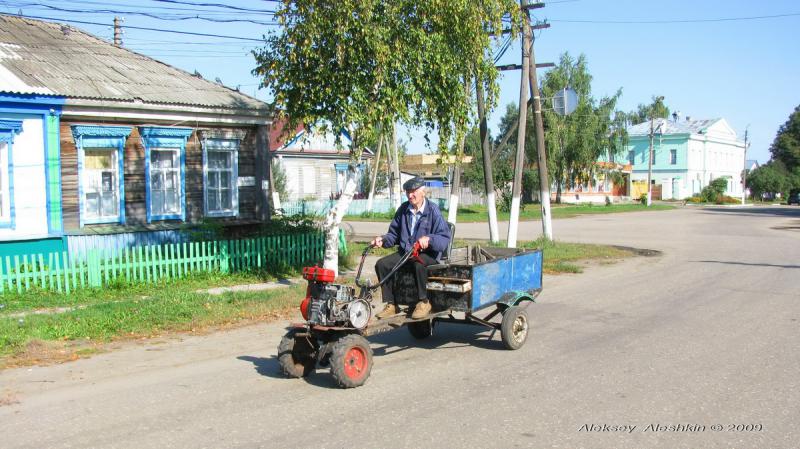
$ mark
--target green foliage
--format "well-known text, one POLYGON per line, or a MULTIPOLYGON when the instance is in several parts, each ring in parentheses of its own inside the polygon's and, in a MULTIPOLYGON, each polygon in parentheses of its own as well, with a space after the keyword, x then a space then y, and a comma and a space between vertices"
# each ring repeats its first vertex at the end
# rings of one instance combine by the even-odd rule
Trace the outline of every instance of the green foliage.
MULTIPOLYGON (((361 190, 365 195, 369 194, 373 176, 374 164, 366 164, 361 173, 361 178, 359 181, 359 185, 361 186, 361 190)), ((388 187, 388 178, 386 170, 378 170, 375 180, 374 192, 380 192, 386 190, 388 187)))
POLYGON ((282 200, 286 200, 288 196, 286 175, 281 164, 277 160, 273 160, 271 164, 271 172, 273 187, 274 191, 278 192, 279 196, 282 200))
POLYGON ((565 116, 560 116, 553 111, 545 109, 543 115, 545 130, 545 138, 548 155, 548 170, 551 182, 557 185, 557 197, 555 201, 560 202, 560 193, 565 187, 570 188, 583 183, 592 178, 597 166, 596 162, 601 156, 615 155, 623 151, 626 135, 624 129, 624 115, 613 110, 621 94, 621 90, 611 97, 605 97, 597 101, 591 94, 591 85, 592 77, 589 72, 586 57, 581 54, 576 60, 566 53, 561 56, 558 65, 547 73, 542 82, 542 97, 550 97, 567 86, 572 87, 578 94, 578 106, 572 114, 565 116))
POLYGON ((638 199, 640 203, 644 205, 645 204, 647 203, 647 195, 646 193, 642 193, 638 199))
POLYGON ((780 161, 785 168, 787 173, 797 172, 795 171, 800 168, 800 104, 794 110, 787 120, 780 128, 770 148, 773 161, 780 161))
POLYGON ((432 2, 425 0, 298 0, 279 4, 275 17, 281 28, 266 37, 266 46, 255 51, 256 67, 253 72, 274 95, 276 108, 288 118, 290 130, 298 123, 324 123, 334 129, 350 129, 356 149, 363 135, 374 133, 381 126, 387 130, 397 121, 425 128, 428 133, 438 129, 441 151, 445 153, 452 137, 458 137, 466 131, 470 110, 470 100, 463 84, 475 80, 487 86, 490 100, 497 97, 496 78, 490 34, 499 35, 506 26, 501 19, 510 15, 512 22, 511 29, 515 31, 522 17, 514 0, 488 0, 478 3, 467 0, 432 2))
POLYGON ((717 178, 712 180, 710 184, 702 189, 700 196, 704 202, 715 203, 721 200, 727 188, 727 178, 717 178))
POLYGON ((653 95, 651 104, 639 104, 636 110, 627 114, 627 118, 633 125, 643 123, 650 120, 652 118, 669 118, 670 114, 670 110, 664 103, 664 97, 653 95))

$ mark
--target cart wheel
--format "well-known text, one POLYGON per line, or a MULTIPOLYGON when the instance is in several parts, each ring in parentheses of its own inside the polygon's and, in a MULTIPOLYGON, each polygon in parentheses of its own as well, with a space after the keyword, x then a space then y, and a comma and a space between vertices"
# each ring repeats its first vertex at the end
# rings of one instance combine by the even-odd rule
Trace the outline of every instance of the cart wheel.
POLYGON ((407 325, 409 332, 415 339, 421 340, 429 337, 432 335, 433 327, 431 320, 420 321, 412 322, 407 325))
POLYGON ((348 334, 336 341, 333 346, 330 360, 331 372, 338 385, 344 388, 352 388, 360 386, 365 383, 370 374, 372 366, 372 351, 368 341, 363 336, 356 334, 348 334))
POLYGON ((501 338, 503 343, 507 349, 514 350, 521 348, 527 339, 529 326, 527 314, 525 310, 517 306, 512 306, 504 311, 501 326, 501 338))
POLYGON ((312 343, 308 338, 295 336, 296 330, 291 330, 282 338, 278 348, 278 359, 282 372, 287 376, 293 378, 305 377, 311 374, 316 365, 315 354, 317 350, 316 342, 312 343))

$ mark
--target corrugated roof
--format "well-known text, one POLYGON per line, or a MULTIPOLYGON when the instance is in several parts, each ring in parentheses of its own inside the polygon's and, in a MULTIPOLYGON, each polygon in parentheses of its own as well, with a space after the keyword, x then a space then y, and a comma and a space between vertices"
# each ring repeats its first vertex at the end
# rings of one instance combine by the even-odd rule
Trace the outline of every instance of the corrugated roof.
MULTIPOLYGON (((654 130, 660 129, 661 135, 680 134, 696 134, 708 128, 721 119, 718 118, 714 119, 709 119, 674 121, 662 118, 654 119, 654 130)), ((648 121, 635 125, 627 127, 629 136, 636 136, 649 135, 650 129, 650 122, 648 121)))
POLYGON ((186 105, 206 107, 267 110, 268 104, 237 91, 207 80, 135 52, 114 45, 71 26, 0 14, 0 92, 20 94, 45 94, 80 99, 139 101, 146 103, 186 105))

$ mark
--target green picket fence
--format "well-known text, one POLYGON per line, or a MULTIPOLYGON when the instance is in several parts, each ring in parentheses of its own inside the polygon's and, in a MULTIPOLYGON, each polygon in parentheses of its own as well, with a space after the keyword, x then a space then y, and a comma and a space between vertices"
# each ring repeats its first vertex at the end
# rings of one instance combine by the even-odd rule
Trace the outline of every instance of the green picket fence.
POLYGON ((119 281, 152 283, 164 279, 177 279, 193 272, 219 271, 223 273, 252 270, 262 270, 280 266, 295 268, 322 261, 324 257, 324 234, 312 234, 273 236, 250 239, 197 242, 144 246, 116 251, 108 250, 95 250, 80 258, 71 257, 67 252, 6 257, 0 261, 0 293, 14 291, 19 293, 35 288, 65 293, 84 288, 98 288, 119 281))

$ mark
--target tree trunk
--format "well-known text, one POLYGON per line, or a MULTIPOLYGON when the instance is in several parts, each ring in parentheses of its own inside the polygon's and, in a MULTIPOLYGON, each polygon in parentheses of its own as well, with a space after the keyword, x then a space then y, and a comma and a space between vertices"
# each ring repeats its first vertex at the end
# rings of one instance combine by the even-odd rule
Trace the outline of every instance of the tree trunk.
POLYGON ((380 166, 380 159, 383 140, 381 133, 379 133, 378 142, 376 153, 374 169, 372 173, 372 177, 371 182, 366 209, 368 213, 372 212, 373 204, 373 199, 374 195, 377 176, 380 166))
POLYGON ((488 135, 488 128, 484 108, 484 97, 483 88, 480 82, 476 80, 476 92, 477 106, 480 125, 479 125, 483 156, 485 189, 487 200, 487 207, 491 242, 496 243, 499 241, 499 234, 497 220, 495 194, 490 147, 488 135))
POLYGON ((323 267, 334 271, 338 277, 339 226, 351 203, 357 186, 356 173, 356 164, 351 160, 347 172, 345 184, 341 194, 335 206, 329 212, 323 224, 323 231, 325 234, 325 247, 323 267))

